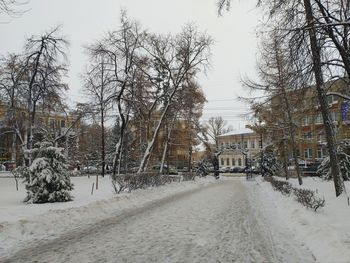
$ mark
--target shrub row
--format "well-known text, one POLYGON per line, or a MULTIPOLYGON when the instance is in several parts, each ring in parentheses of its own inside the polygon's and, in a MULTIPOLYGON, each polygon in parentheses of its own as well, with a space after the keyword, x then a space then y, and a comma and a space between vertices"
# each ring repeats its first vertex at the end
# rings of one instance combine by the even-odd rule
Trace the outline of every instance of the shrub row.
POLYGON ((322 199, 316 196, 315 192, 311 190, 307 189, 301 189, 293 187, 291 183, 284 181, 276 180, 275 178, 271 177, 265 177, 266 181, 270 182, 274 190, 279 191, 283 194, 289 196, 293 193, 296 198, 297 201, 306 207, 314 210, 316 212, 318 208, 326 206, 325 205, 325 200, 324 198, 322 199))
POLYGON ((155 187, 169 183, 185 181, 194 180, 195 176, 193 173, 189 173, 181 175, 163 175, 156 173, 143 173, 139 174, 129 174, 116 176, 115 180, 113 180, 113 185, 115 193, 119 194, 120 192, 125 191, 130 192, 137 189, 144 189, 150 187, 155 187))

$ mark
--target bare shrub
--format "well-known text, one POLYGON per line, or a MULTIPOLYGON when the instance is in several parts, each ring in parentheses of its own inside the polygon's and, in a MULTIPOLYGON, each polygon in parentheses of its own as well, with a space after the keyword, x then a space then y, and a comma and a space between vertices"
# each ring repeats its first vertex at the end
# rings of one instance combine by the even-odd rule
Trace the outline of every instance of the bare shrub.
POLYGON ((116 176, 116 180, 113 184, 114 191, 118 194, 123 191, 127 191, 130 192, 137 189, 144 189, 150 187, 155 187, 169 183, 175 182, 179 182, 183 180, 181 176, 171 175, 163 175, 156 173, 143 173, 139 174, 129 174, 116 176))
POLYGON ((312 209, 316 212, 318 208, 326 206, 325 205, 325 200, 324 198, 322 199, 316 196, 315 192, 311 190, 307 189, 301 189, 293 187, 292 186, 289 182, 277 180, 275 178, 271 177, 265 177, 265 181, 266 181, 270 182, 274 190, 279 191, 283 194, 289 196, 292 192, 295 196, 297 201, 306 207, 312 209))
POLYGON ((292 189, 293 189, 291 184, 290 183, 285 181, 281 181, 277 180, 272 177, 265 177, 265 180, 270 182, 273 187, 274 190, 279 191, 283 194, 288 196, 292 193, 292 189))
POLYGON ((182 181, 193 181, 195 179, 196 173, 189 172, 187 173, 183 173, 182 176, 182 181))
POLYGON ((324 198, 322 199, 316 196, 314 191, 307 189, 303 189, 293 188, 294 195, 296 196, 296 200, 303 205, 314 210, 315 211, 317 211, 318 208, 326 206, 325 205, 325 200, 324 198))

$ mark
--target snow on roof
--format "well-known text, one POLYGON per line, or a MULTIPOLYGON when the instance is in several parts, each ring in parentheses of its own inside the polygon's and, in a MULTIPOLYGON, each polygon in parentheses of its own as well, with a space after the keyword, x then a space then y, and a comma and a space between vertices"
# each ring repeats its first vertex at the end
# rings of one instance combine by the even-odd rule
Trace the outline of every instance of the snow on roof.
POLYGON ((244 129, 239 129, 231 131, 227 133, 220 135, 219 137, 234 135, 246 134, 250 134, 255 132, 254 131, 248 128, 242 128, 244 129))

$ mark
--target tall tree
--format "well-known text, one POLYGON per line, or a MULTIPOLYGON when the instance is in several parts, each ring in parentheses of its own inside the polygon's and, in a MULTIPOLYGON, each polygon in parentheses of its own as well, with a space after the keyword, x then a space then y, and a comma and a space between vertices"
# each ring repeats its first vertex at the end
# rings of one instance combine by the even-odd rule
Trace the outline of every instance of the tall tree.
MULTIPOLYGON (((61 81, 67 72, 66 63, 66 51, 68 43, 64 38, 58 35, 61 28, 57 27, 41 36, 32 36, 26 41, 25 50, 25 73, 27 78, 27 82, 24 93, 27 99, 26 105, 29 118, 29 126, 27 130, 26 142, 28 150, 31 150, 33 145, 33 130, 35 126, 35 121, 38 104, 41 100, 43 102, 48 96, 52 100, 59 100, 62 92, 68 89, 68 86, 61 81)), ((27 156, 28 164, 30 164, 31 160, 30 156, 27 156)))
POLYGON ((146 44, 143 48, 150 59, 153 63, 152 73, 149 73, 150 78, 154 78, 153 72, 161 77, 162 89, 160 93, 162 100, 160 116, 153 133, 150 139, 148 140, 146 149, 139 166, 138 173, 143 172, 146 168, 157 137, 169 110, 174 102, 174 99, 180 90, 186 86, 187 81, 196 75, 203 67, 205 68, 208 64, 212 39, 205 34, 199 33, 195 27, 191 25, 186 25, 181 33, 175 36, 171 36, 149 35, 146 44))
POLYGON ((231 127, 227 127, 227 121, 225 120, 220 116, 216 117, 211 117, 208 121, 207 125, 206 126, 206 132, 208 137, 215 143, 216 149, 219 149, 218 141, 218 137, 221 135, 226 133, 232 130, 232 128, 231 127))
MULTIPOLYGON (((336 197, 345 192, 345 186, 341 176, 336 151, 335 138, 333 129, 333 125, 330 119, 330 113, 328 104, 326 98, 326 93, 324 77, 325 77, 323 65, 332 64, 333 59, 326 56, 328 49, 325 39, 332 35, 328 33, 328 37, 323 32, 319 30, 320 26, 318 22, 322 18, 317 16, 316 6, 309 0, 298 1, 296 0, 291 1, 281 0, 276 1, 270 0, 262 0, 257 3, 266 7, 269 13, 268 18, 277 18, 274 29, 280 31, 289 47, 291 59, 294 61, 295 69, 299 70, 299 74, 304 80, 307 72, 309 74, 310 80, 314 80, 317 94, 323 119, 327 144, 331 166, 331 171, 335 187, 336 197)), ((229 8, 229 3, 232 0, 219 0, 218 5, 220 14, 225 6, 229 8)), ((335 26, 335 24, 328 24, 329 20, 325 25, 321 25, 321 28, 329 28, 335 26)), ((348 25, 349 23, 346 21, 340 24, 348 25)), ((345 10, 350 10, 345 6, 345 10)), ((343 61, 344 65, 347 61, 343 61)))
MULTIPOLYGON (((103 52, 102 55, 99 51, 100 44, 98 43, 86 48, 88 54, 89 60, 89 64, 86 72, 84 75, 84 90, 87 94, 89 96, 94 113, 99 115, 101 131, 101 155, 102 177, 104 177, 105 173, 106 160, 105 131, 105 127, 106 117, 110 110, 112 106, 111 104, 112 100, 113 89, 112 82, 112 75, 109 66, 108 67, 109 60, 103 52)), ((96 183, 96 190, 98 187, 98 181, 96 183)), ((97 175, 96 180, 99 180, 97 175)))
POLYGON ((6 133, 12 133, 11 160, 12 162, 17 163, 17 149, 17 137, 16 130, 19 131, 19 125, 17 117, 18 113, 18 107, 21 102, 23 102, 23 98, 21 93, 21 89, 24 82, 24 73, 23 62, 20 55, 11 54, 0 60, 0 95, 2 95, 8 103, 9 107, 6 116, 6 123, 7 129, 6 133))

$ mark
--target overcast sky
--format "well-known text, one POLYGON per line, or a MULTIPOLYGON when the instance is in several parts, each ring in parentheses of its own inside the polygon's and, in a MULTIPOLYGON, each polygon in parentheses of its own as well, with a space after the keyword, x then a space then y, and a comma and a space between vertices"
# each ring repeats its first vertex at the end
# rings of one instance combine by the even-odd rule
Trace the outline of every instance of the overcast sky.
POLYGON ((256 50, 256 26, 260 18, 258 11, 254 9, 255 0, 241 0, 234 1, 231 11, 222 17, 217 17, 216 0, 30 0, 25 8, 30 9, 20 17, 8 20, 2 17, 0 27, 0 54, 3 55, 10 52, 20 52, 22 48, 26 37, 35 34, 40 34, 59 24, 63 24, 63 33, 70 42, 69 56, 70 68, 68 83, 71 86, 67 96, 70 103, 85 100, 81 95, 81 83, 79 75, 84 67, 86 58, 83 52, 83 46, 101 37, 105 32, 118 28, 120 8, 126 9, 130 18, 138 20, 144 28, 152 32, 165 33, 172 32, 177 34, 185 23, 194 22, 201 31, 205 31, 213 37, 215 41, 212 51, 212 63, 211 68, 206 75, 201 75, 199 81, 208 99, 204 112, 203 121, 212 116, 221 116, 229 122, 235 129, 244 127, 246 122, 239 115, 248 112, 248 106, 237 101, 237 95, 248 95, 241 86, 240 79, 244 75, 255 76, 256 50))

